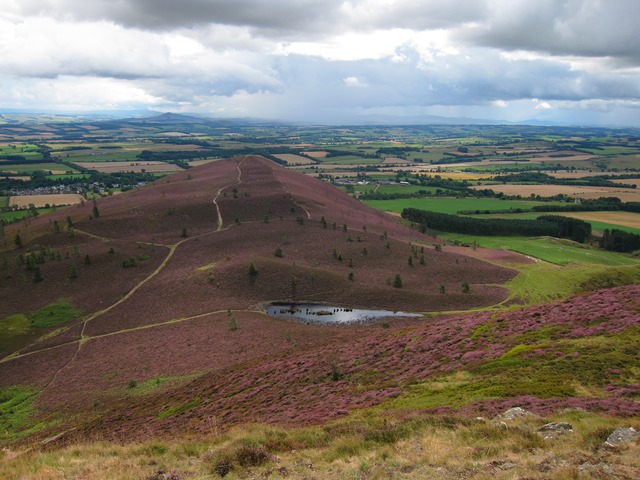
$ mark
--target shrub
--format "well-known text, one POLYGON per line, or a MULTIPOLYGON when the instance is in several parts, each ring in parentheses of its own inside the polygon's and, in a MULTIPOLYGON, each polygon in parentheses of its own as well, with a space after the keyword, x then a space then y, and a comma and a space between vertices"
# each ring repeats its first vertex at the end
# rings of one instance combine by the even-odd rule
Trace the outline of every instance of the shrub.
POLYGON ((249 267, 248 272, 249 276, 250 276, 254 277, 258 275, 258 270, 252 262, 249 267))

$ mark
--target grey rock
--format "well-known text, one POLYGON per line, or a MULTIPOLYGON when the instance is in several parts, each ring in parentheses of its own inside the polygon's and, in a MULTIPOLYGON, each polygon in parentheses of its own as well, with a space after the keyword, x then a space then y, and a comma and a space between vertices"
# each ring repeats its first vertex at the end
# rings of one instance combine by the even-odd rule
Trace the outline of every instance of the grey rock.
POLYGON ((504 460, 495 460, 491 462, 490 461, 489 465, 494 468, 498 470, 510 470, 514 468, 516 468, 516 464, 512 462, 504 460))
POLYGON ((604 443, 604 446, 611 447, 616 447, 620 445, 640 438, 640 433, 632 427, 626 428, 618 428, 612 432, 604 443))
POLYGON ((544 425, 538 429, 539 432, 558 431, 573 431, 572 424, 565 422, 552 422, 544 425))
POLYGON ((534 414, 520 407, 514 407, 507 410, 503 413, 498 415, 496 418, 507 420, 513 420, 524 417, 534 416, 534 414))

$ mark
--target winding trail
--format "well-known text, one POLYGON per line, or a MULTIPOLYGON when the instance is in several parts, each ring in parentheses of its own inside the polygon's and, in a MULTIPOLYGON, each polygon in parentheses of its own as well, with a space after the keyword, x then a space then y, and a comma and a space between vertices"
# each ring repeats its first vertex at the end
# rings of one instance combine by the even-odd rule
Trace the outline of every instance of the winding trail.
POLYGON ((284 184, 276 175, 275 170, 272 170, 272 176, 273 174, 275 180, 279 182, 285 192, 290 196, 293 203, 297 206, 304 210, 306 214, 308 219, 312 219, 310 212, 302 205, 295 201, 293 194, 288 190, 284 184))
MULTIPOLYGON (((43 388, 42 393, 53 385, 61 373, 71 365, 77 358, 84 344, 89 340, 139 330, 196 319, 208 315, 219 313, 219 311, 208 312, 192 316, 157 323, 94 336, 87 336, 86 331, 88 323, 107 313, 131 298, 141 288, 162 272, 177 250, 182 244, 210 234, 224 230, 222 213, 217 200, 224 190, 242 183, 242 172, 241 167, 248 157, 244 156, 237 164, 238 175, 235 182, 221 187, 214 198, 213 203, 216 209, 217 220, 218 224, 216 230, 191 237, 185 238, 176 243, 171 245, 155 243, 152 245, 168 248, 169 252, 165 258, 157 268, 145 278, 139 282, 121 298, 109 306, 90 315, 82 320, 82 327, 79 339, 51 347, 24 353, 15 352, 8 356, 0 359, 0 364, 9 361, 77 343, 77 347, 74 353, 66 363, 56 370, 51 379, 43 388)), ((99 236, 87 232, 75 230, 76 232, 104 241, 119 241, 99 236)))
POLYGON ((218 221, 218 226, 216 231, 220 231, 223 227, 223 220, 220 207, 217 201, 219 197, 225 189, 234 186, 242 184, 241 176, 242 174, 240 166, 248 158, 245 155, 243 158, 237 165, 238 174, 236 183, 228 185, 222 187, 218 190, 216 195, 213 200, 213 205, 214 203, 216 209, 218 221))

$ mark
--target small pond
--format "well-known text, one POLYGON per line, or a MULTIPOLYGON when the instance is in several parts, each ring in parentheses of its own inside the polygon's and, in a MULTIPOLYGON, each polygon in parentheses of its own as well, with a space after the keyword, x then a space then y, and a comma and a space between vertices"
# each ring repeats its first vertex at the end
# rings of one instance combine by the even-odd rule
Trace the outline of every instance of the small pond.
POLYGON ((421 315, 397 311, 358 309, 316 304, 275 302, 267 306, 266 313, 271 316, 290 318, 301 320, 314 323, 333 324, 361 323, 378 319, 392 317, 421 317, 421 315))

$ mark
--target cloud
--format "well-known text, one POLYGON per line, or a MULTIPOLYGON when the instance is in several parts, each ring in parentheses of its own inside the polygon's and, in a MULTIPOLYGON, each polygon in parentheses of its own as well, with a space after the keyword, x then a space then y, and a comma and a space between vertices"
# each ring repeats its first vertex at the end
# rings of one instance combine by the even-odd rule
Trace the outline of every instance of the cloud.
POLYGON ((344 79, 344 84, 348 87, 363 87, 367 85, 361 81, 358 77, 353 76, 349 76, 344 79))
POLYGON ((517 50, 543 52, 554 55, 619 58, 620 63, 640 65, 640 31, 637 27, 637 20, 640 16, 640 3, 635 0, 617 0, 613 1, 593 0, 541 0, 534 2, 526 0, 511 0, 488 2, 488 15, 484 20, 472 26, 459 31, 461 38, 465 38, 472 43, 507 50, 517 50))
POLYGON ((45 102, 94 105, 144 105, 184 111, 209 111, 287 119, 346 118, 356 112, 391 111, 396 113, 434 111, 461 116, 523 118, 527 115, 560 115, 569 112, 625 112, 625 118, 633 117, 640 95, 640 34, 634 23, 640 16, 640 2, 629 0, 539 0, 459 0, 455 2, 402 0, 182 0, 6 0, 0 15, 0 80, 0 104, 11 105, 45 102), (76 87, 81 94, 74 99, 70 93, 76 87))

